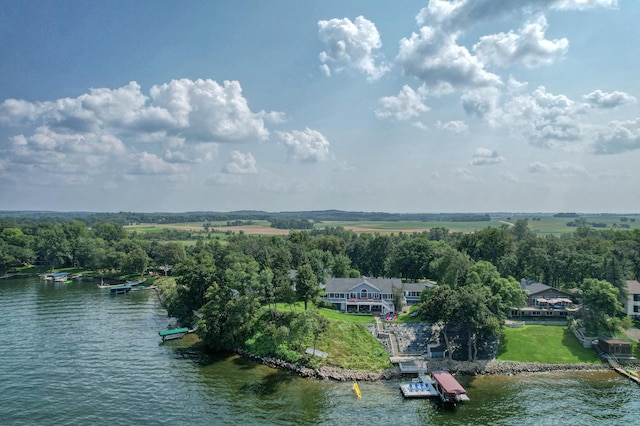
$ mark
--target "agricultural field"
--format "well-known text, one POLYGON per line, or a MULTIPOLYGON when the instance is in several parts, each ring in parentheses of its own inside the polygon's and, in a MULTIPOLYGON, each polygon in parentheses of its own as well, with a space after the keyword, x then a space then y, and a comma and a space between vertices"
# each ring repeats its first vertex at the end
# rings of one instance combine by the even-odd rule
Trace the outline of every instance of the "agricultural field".
MULTIPOLYGON (((568 223, 578 221, 599 230, 607 229, 612 230, 640 229, 640 214, 627 215, 599 214, 582 215, 578 218, 556 217, 550 214, 517 214, 511 215, 504 213, 497 215, 491 215, 491 221, 469 222, 437 221, 327 221, 319 222, 314 225, 314 229, 323 229, 329 227, 339 227, 359 233, 373 233, 388 234, 428 232, 431 228, 438 227, 447 229, 451 232, 471 233, 489 227, 511 227, 520 219, 527 220, 529 229, 539 235, 558 235, 571 233, 576 230, 576 226, 567 226, 568 223)), ((241 233, 249 235, 287 235, 290 230, 272 228, 267 220, 251 220, 249 221, 237 221, 233 224, 226 222, 201 222, 166 224, 141 224, 126 226, 127 230, 153 234, 160 234, 168 230, 185 231, 191 232, 193 241, 199 238, 213 238, 223 240, 230 234, 241 233), (208 224, 208 232, 204 229, 208 224)))
POLYGON ((582 215, 578 218, 556 217, 552 215, 540 215, 533 214, 529 215, 524 215, 504 216, 501 222, 513 224, 519 219, 527 219, 529 229, 540 235, 559 235, 575 232, 576 226, 567 226, 568 223, 575 222, 579 219, 584 221, 589 226, 598 230, 610 229, 608 230, 640 229, 640 215, 635 214, 631 215, 596 214, 582 215))

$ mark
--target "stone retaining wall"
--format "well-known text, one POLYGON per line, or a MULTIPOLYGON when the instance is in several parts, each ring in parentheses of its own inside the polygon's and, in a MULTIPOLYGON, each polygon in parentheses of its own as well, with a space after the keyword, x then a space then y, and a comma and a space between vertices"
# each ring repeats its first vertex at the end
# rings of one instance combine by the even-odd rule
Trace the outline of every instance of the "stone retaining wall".
MULTIPOLYGON (((490 360, 473 361, 427 360, 427 371, 445 370, 453 374, 474 375, 513 375, 525 373, 531 373, 561 371, 602 371, 611 370, 607 364, 591 364, 587 363, 571 364, 548 364, 490 360)), ((398 367, 376 372, 343 369, 338 367, 328 366, 322 367, 316 370, 306 367, 300 367, 288 362, 274 358, 257 356, 241 351, 237 351, 241 356, 274 368, 290 372, 303 377, 325 380, 346 381, 371 381, 395 379, 402 377, 398 367)))

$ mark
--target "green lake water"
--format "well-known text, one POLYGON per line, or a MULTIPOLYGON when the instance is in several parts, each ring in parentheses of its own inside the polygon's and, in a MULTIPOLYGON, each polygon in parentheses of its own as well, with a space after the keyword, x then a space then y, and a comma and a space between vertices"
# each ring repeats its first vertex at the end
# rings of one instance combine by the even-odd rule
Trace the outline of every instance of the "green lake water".
POLYGON ((152 290, 113 296, 90 280, 81 280, 68 284, 47 282, 35 278, 0 280, 0 425, 154 425, 159 424, 182 425, 280 425, 356 425, 479 425, 567 425, 638 424, 640 413, 640 386, 609 372, 535 374, 515 376, 459 377, 472 402, 450 409, 430 400, 404 400, 398 391, 398 380, 360 383, 362 398, 355 398, 350 384, 304 379, 229 355, 210 356, 189 347, 190 335, 179 341, 161 342, 157 332, 168 327, 170 322, 152 290))

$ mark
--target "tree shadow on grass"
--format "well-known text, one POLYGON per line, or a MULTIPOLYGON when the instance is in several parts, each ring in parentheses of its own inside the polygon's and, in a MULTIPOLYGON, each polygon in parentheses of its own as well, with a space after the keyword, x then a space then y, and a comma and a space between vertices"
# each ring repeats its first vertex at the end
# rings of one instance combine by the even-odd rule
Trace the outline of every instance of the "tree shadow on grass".
POLYGON ((507 352, 507 348, 508 340, 504 331, 501 331, 500 334, 498 347, 496 353, 496 358, 497 358, 507 352))
POLYGON ((568 349, 571 354, 577 358, 580 362, 591 363, 596 363, 600 362, 600 361, 594 351, 591 349, 584 348, 568 328, 563 330, 562 344, 568 349))

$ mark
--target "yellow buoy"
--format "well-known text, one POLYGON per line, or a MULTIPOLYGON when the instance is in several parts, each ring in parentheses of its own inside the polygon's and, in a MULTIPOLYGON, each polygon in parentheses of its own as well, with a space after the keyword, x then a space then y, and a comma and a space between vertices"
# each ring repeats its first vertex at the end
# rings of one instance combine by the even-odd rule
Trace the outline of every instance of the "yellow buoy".
POLYGON ((361 396, 361 392, 359 386, 357 382, 354 382, 353 386, 353 390, 355 391, 357 397, 360 398, 361 396))

